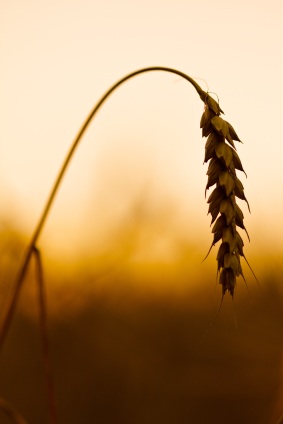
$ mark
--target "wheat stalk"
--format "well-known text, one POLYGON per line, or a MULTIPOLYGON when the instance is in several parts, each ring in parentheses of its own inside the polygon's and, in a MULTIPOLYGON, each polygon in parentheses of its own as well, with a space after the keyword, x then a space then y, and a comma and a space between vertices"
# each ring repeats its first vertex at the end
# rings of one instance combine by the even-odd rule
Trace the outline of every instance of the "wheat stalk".
POLYGON ((68 166, 88 126, 100 108, 116 88, 128 80, 140 74, 153 71, 162 71, 172 73, 181 77, 193 85, 205 105, 205 109, 201 121, 203 136, 208 136, 205 161, 210 160, 208 172, 208 181, 206 189, 216 184, 216 188, 208 199, 210 204, 209 211, 212 215, 214 221, 220 212, 220 216, 213 227, 214 238, 212 246, 222 238, 222 242, 217 257, 220 274, 220 282, 223 288, 223 293, 229 291, 233 296, 237 275, 243 275, 240 263, 240 256, 245 257, 243 253, 243 242, 239 234, 236 230, 236 226, 243 228, 243 215, 235 200, 236 197, 246 200, 241 182, 237 178, 235 169, 243 170, 240 160, 234 148, 233 140, 239 140, 231 125, 220 117, 221 110, 218 103, 189 76, 175 69, 164 67, 147 67, 131 73, 116 82, 103 96, 95 106, 83 124, 68 153, 59 172, 29 244, 15 281, 12 295, 8 303, 0 329, 0 349, 2 347, 14 315, 19 295, 30 260, 36 248, 37 242, 68 166), (233 149, 225 143, 225 139, 229 142, 233 149))

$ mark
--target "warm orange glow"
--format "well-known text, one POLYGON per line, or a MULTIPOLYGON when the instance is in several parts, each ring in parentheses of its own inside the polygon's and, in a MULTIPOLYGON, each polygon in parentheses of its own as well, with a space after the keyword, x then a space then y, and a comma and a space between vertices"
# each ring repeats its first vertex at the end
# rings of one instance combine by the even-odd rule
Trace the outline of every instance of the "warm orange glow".
MULTIPOLYGON (((282 185, 281 162, 282 145, 275 123, 280 122, 279 107, 282 61, 280 40, 282 5, 275 1, 259 8, 255 17, 253 3, 236 2, 233 6, 220 1, 217 7, 209 2, 169 4, 144 2, 138 14, 126 0, 118 6, 112 3, 111 14, 104 3, 84 1, 84 5, 50 2, 47 9, 33 2, 15 10, 13 2, 7 3, 1 14, 1 30, 5 36, 5 43, 2 48, 1 143, 1 198, 5 200, 2 213, 13 217, 31 230, 42 208, 56 173, 71 141, 88 111, 109 85, 124 74, 142 65, 153 64, 171 64, 195 77, 200 76, 206 79, 210 90, 216 91, 222 107, 246 144, 238 149, 248 176, 245 186, 252 208, 251 224, 267 218, 270 225, 261 227, 262 243, 280 242, 282 236, 276 225, 282 215, 283 205, 278 194, 282 185), (235 20, 225 19, 226 13, 235 20), (153 19, 158 9, 158 21, 153 19), (221 40, 218 46, 213 40, 221 40)), ((54 209, 49 235, 56 244, 63 243, 59 233, 72 231, 80 239, 82 232, 81 221, 86 222, 87 207, 97 208, 96 201, 100 201, 102 218, 113 208, 112 219, 124 208, 131 205, 147 191, 151 197, 162 196, 167 204, 177 203, 178 210, 190 208, 190 219, 199 221, 205 210, 202 197, 206 168, 202 166, 203 142, 198 127, 202 106, 194 92, 177 78, 164 75, 149 75, 139 77, 115 93, 94 123, 70 168, 54 209)), ((100 211, 94 210, 94 219, 99 220, 100 211)))
MULTIPOLYGON (((103 370, 92 368, 97 386, 95 409, 107 409, 99 397, 110 399, 117 414, 130 419, 122 422, 158 422, 159 412, 163 423, 183 422, 196 404, 207 422, 244 422, 247 403, 249 407, 249 422, 267 421, 282 412, 282 294, 283 234, 281 100, 283 94, 282 75, 283 3, 279 1, 175 0, 112 1, 70 0, 40 2, 33 0, 22 2, 12 0, 2 5, 0 17, 1 46, 0 115, 0 242, 1 264, 0 310, 5 303, 22 256, 68 148, 89 111, 105 91, 123 75, 145 66, 170 66, 189 74, 205 89, 211 90, 244 143, 236 146, 248 178, 240 173, 251 208, 250 215, 245 204, 241 204, 251 241, 243 234, 246 257, 259 279, 260 287, 243 260, 244 273, 251 296, 251 304, 244 280, 239 278, 234 296, 240 331, 234 334, 233 307, 230 297, 226 295, 213 337, 208 338, 209 348, 195 347, 221 302, 221 287, 215 290, 217 246, 213 248, 208 258, 202 263, 213 239, 204 195, 207 165, 203 165, 204 145, 199 124, 203 106, 193 88, 176 76, 159 73, 139 76, 117 90, 105 104, 85 135, 56 198, 38 244, 43 256, 54 343, 59 354, 56 359, 60 396, 66 396, 62 386, 68 386, 72 396, 63 402, 76 404, 72 384, 83 390, 78 411, 84 410, 83 399, 89 400, 88 376, 72 375, 74 362, 83 363, 87 355, 86 340, 92 339, 91 346, 103 370), (78 341, 82 332, 83 354, 77 347, 69 354, 68 330, 78 341), (265 414, 256 414, 251 405, 259 404, 265 399, 265 414), (133 410, 123 409, 127 402, 118 396, 120 392, 133 401, 133 410), (139 398, 145 399, 152 421, 141 410, 139 398), (175 416, 161 412, 171 399, 175 416)), ((25 379, 36 374, 34 357, 28 374, 24 365, 11 365, 31 356, 23 335, 33 328, 38 295, 32 262, 20 299, 19 316, 9 340, 0 384, 21 405, 17 372, 25 379)), ((39 389, 34 390, 23 391, 30 400, 39 389)), ((191 422, 202 422, 193 411, 191 422)))

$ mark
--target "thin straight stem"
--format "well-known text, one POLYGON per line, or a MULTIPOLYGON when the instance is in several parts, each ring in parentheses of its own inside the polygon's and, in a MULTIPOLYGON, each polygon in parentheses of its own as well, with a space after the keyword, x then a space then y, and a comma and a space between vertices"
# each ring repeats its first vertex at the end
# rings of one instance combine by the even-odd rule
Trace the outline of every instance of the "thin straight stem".
POLYGON ((0 409, 12 420, 14 424, 28 424, 28 423, 16 409, 9 403, 5 400, 1 398, 0 399, 0 409))
POLYGON ((16 305, 27 269, 30 260, 34 249, 47 217, 67 168, 82 137, 97 112, 106 100, 112 93, 118 87, 128 80, 140 74, 153 71, 162 71, 172 73, 183 78, 192 84, 198 93, 201 99, 205 102, 209 95, 189 76, 175 69, 164 67, 147 67, 131 73, 121 79, 117 82, 105 93, 92 110, 86 119, 73 142, 60 170, 54 184, 39 220, 27 249, 14 284, 13 292, 10 300, 8 303, 0 329, 0 350, 1 350, 15 312, 16 305))
POLYGON ((283 424, 283 414, 278 421, 277 420, 276 424, 283 424))
POLYGON ((55 394, 53 376, 50 357, 49 342, 48 338, 47 321, 47 310, 45 289, 42 262, 40 251, 35 247, 34 247, 33 251, 36 263, 36 275, 38 283, 39 295, 39 319, 40 331, 42 346, 42 350, 44 370, 46 383, 48 403, 49 419, 49 424, 57 424, 57 414, 55 398, 55 394))

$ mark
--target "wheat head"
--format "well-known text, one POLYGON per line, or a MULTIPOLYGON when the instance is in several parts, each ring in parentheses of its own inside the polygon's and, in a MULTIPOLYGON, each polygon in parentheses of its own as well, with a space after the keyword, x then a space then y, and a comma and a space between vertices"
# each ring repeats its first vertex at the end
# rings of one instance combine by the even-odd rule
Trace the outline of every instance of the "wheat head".
POLYGON ((248 234, 243 221, 244 217, 243 213, 237 203, 237 199, 245 200, 250 211, 249 205, 244 193, 244 188, 241 182, 237 176, 236 169, 245 173, 240 159, 236 151, 234 141, 241 142, 232 125, 220 116, 223 112, 218 104, 212 97, 207 94, 203 100, 205 105, 200 124, 202 131, 202 136, 207 137, 204 162, 209 162, 207 173, 208 177, 205 193, 211 187, 216 185, 208 199, 209 208, 208 213, 212 216, 211 225, 214 224, 212 228, 213 238, 212 244, 206 257, 210 252, 212 247, 219 241, 221 242, 217 255, 217 275, 219 275, 219 282, 222 286, 222 292, 223 296, 227 291, 233 296, 236 284, 236 277, 241 276, 245 279, 242 270, 240 258, 242 256, 247 261, 243 252, 244 243, 236 227, 238 227, 244 230, 249 238, 248 234))

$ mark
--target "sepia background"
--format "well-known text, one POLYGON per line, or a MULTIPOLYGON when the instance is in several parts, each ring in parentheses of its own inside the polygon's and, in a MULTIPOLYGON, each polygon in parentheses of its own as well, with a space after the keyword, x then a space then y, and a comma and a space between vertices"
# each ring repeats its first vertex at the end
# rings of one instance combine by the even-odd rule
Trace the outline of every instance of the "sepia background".
MULTIPOLYGON (((243 264, 247 285, 239 278, 234 300, 225 295, 221 311, 203 341, 202 337, 212 321, 221 301, 221 289, 216 283, 216 246, 202 264, 212 240, 205 193, 207 164, 203 165, 204 143, 199 126, 203 105, 193 87, 175 75, 157 72, 140 75, 120 87, 104 105, 83 138, 56 198, 38 244, 42 253, 48 302, 51 350, 60 423, 227 423, 275 423, 283 411, 282 281, 283 235, 281 100, 283 94, 282 73, 283 4, 280 0, 260 1, 158 0, 128 1, 100 0, 2 1, 0 17, 1 76, 0 81, 0 229, 1 235, 0 308, 6 303, 21 259, 68 148, 91 109, 109 87, 124 75, 146 66, 168 66, 189 74, 205 90, 212 92, 242 140, 237 149, 248 177, 239 174, 252 210, 250 215, 245 204, 241 203, 251 243, 243 232, 246 255, 259 280, 259 286, 247 265, 243 264)), ((38 330, 38 297, 33 264, 31 264, 14 322, 0 358, 0 396, 10 401, 32 423, 45 422, 47 409, 38 330)))

